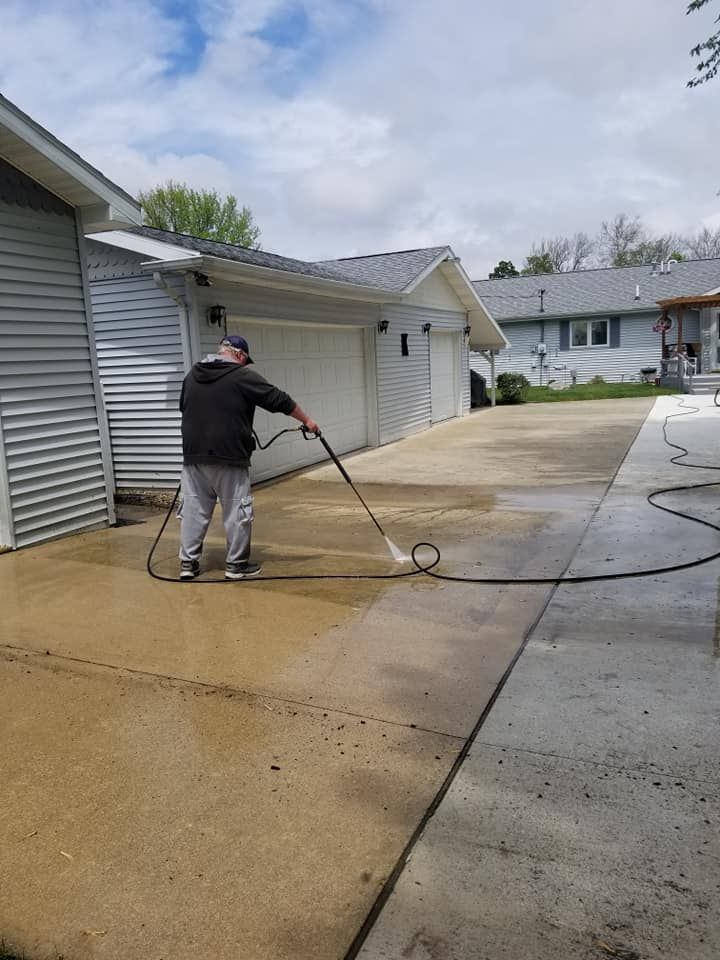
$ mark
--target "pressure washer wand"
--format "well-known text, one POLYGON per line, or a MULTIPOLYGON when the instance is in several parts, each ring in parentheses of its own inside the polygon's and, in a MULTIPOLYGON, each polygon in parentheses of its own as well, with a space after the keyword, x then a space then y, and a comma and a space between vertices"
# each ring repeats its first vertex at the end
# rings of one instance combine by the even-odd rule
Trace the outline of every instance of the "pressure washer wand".
POLYGON ((385 540, 389 550, 394 559, 399 562, 409 562, 410 558, 386 535, 382 527, 353 483, 351 478, 333 450, 330 446, 320 431, 316 435, 333 461, 335 465, 345 480, 349 485, 363 506, 378 530, 385 540))

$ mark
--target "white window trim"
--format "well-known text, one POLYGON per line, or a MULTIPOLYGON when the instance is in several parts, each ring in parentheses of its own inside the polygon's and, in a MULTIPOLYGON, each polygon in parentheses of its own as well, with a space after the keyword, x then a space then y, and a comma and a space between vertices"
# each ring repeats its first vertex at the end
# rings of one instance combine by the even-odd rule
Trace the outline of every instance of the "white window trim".
POLYGON ((575 320, 570 320, 569 337, 569 348, 572 350, 588 350, 606 349, 610 347, 610 323, 609 319, 604 319, 600 320, 594 319, 585 321, 575 320), (606 342, 601 344, 592 344, 591 325, 598 322, 606 323, 606 342), (586 324, 586 331, 587 343, 584 345, 573 345, 573 326, 582 323, 586 324))

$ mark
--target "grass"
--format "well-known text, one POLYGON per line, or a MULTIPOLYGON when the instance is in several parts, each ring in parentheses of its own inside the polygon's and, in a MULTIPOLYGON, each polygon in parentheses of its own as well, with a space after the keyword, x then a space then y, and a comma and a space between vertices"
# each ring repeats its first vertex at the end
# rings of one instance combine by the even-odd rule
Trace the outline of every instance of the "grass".
POLYGON ((529 389, 526 400, 531 403, 546 402, 555 402, 642 397, 650 397, 676 394, 678 390, 652 384, 632 383, 606 383, 596 384, 586 383, 568 387, 562 390, 554 390, 548 387, 542 387, 534 386, 529 389))

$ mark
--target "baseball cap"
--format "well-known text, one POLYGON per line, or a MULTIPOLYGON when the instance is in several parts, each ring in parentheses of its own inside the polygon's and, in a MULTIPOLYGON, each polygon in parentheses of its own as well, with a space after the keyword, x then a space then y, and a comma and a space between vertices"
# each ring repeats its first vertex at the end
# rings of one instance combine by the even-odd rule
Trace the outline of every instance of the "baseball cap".
POLYGON ((254 362, 249 355, 249 345, 244 337, 237 335, 226 335, 221 342, 221 345, 228 345, 237 350, 241 350, 247 354, 247 363, 250 364, 254 362))

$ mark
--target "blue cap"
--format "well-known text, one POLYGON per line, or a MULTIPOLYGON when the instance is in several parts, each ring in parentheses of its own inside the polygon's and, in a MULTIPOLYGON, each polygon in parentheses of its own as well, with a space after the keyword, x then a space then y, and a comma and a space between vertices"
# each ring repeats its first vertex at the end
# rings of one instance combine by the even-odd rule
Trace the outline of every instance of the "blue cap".
POLYGON ((247 363, 250 364, 254 363, 249 354, 249 345, 244 337, 237 335, 226 335, 221 342, 221 345, 227 345, 237 350, 242 350, 247 356, 247 363))

